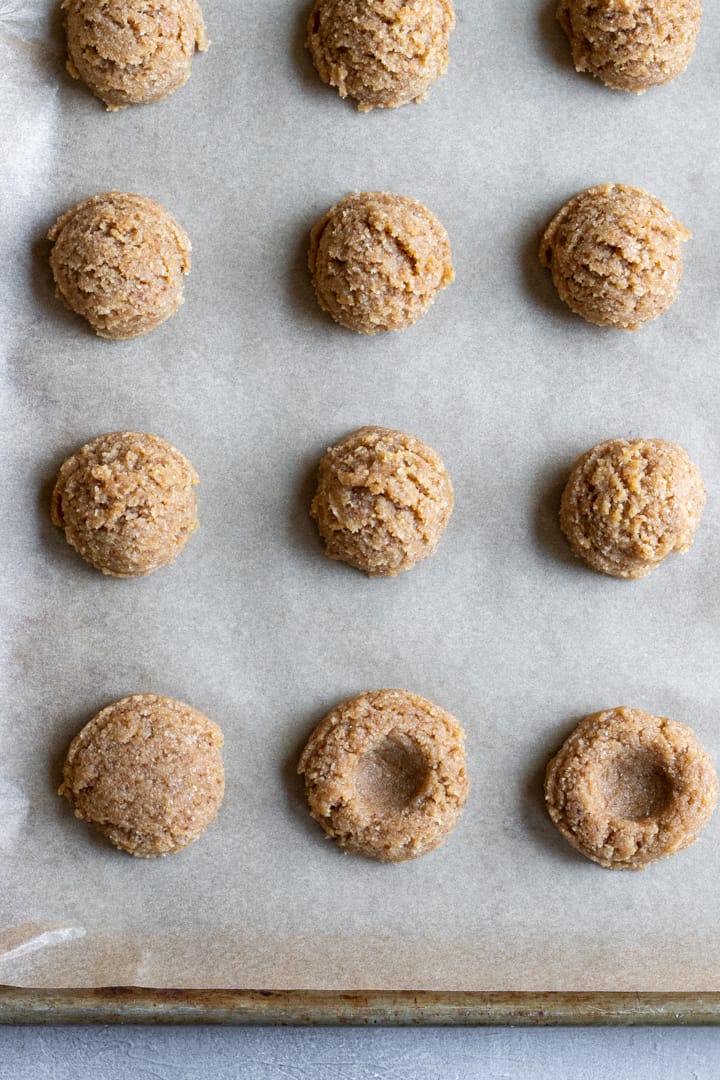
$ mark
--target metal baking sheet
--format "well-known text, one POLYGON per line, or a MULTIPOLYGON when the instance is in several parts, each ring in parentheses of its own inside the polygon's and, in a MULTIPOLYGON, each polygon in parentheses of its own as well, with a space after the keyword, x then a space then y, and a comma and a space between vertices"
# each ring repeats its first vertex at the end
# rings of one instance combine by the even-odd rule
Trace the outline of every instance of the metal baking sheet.
POLYGON ((548 758, 583 714, 629 704, 688 723, 719 761, 717 663, 720 458, 716 345, 720 332, 715 266, 719 242, 718 10, 708 5, 695 57, 680 80, 639 97, 612 92, 574 70, 551 4, 519 0, 495 7, 459 2, 449 71, 421 105, 362 115, 319 82, 303 47, 307 3, 206 0, 210 51, 196 57, 191 82, 162 104, 110 114, 67 74, 57 5, 0 2, 2 159, 2 453, 5 491, 0 786, 3 887, 0 891, 0 982, 40 995, 60 986, 81 996, 104 986, 324 993, 628 993, 710 995, 720 989, 716 883, 720 860, 717 818, 691 849, 640 874, 609 873, 580 858, 556 834, 543 809, 542 774, 548 758), (309 819, 294 766, 313 725, 340 699, 380 686, 399 686, 427 696, 456 715, 466 729, 472 793, 462 821, 443 849, 394 868, 342 856, 309 819), (227 795, 219 820, 201 841, 176 858, 129 860, 86 829, 55 794, 64 750, 80 726, 109 701, 139 691, 185 699, 221 724, 226 736, 227 795), (59 463, 90 437, 114 429, 150 430, 176 444, 198 469, 201 528, 174 566, 136 582, 105 579, 82 563, 49 521, 49 495, 59 463), (308 511, 316 464, 326 445, 365 422, 406 429, 438 449, 455 483, 456 512, 434 558, 395 580, 370 580, 325 558, 308 511), (679 299, 667 314, 634 335, 591 327, 562 306, 536 256, 540 235, 551 215, 573 192, 604 180, 633 183, 659 196, 692 232, 679 299), (182 311, 152 335, 125 343, 100 341, 54 298, 45 235, 58 214, 83 197, 114 187, 159 198, 192 237, 193 263, 182 311), (570 557, 557 525, 558 495, 574 456, 605 437, 659 436, 683 444, 703 472, 709 500, 694 547, 638 583, 590 574, 570 557), (457 279, 413 329, 368 339, 343 330, 317 309, 305 264, 309 228, 328 206, 350 190, 392 190, 419 198, 444 222, 451 240, 457 279))

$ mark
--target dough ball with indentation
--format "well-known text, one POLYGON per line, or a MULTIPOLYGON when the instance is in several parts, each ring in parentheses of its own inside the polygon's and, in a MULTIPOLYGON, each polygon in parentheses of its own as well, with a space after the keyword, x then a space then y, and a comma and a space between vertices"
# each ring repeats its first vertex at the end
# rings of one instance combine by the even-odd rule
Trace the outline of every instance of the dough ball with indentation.
POLYGON ((579 193, 563 206, 547 227, 540 248, 540 262, 549 268, 560 297, 575 312, 591 323, 629 330, 636 330, 666 311, 675 299, 682 275, 681 244, 692 236, 656 197, 630 185, 603 184, 579 193))
POLYGON ((130 339, 152 331, 176 312, 183 302, 183 276, 190 271, 190 242, 185 232, 158 202, 140 195, 113 191, 86 199, 63 214, 49 231, 48 238, 53 244, 50 260, 58 297, 73 311, 85 318, 100 337, 113 339, 130 339))
POLYGON ((105 574, 120 577, 143 576, 173 561, 198 526, 194 486, 199 482, 195 470, 180 452, 164 440, 154 435, 134 432, 114 432, 100 436, 81 448, 62 465, 52 494, 51 515, 53 523, 64 529, 67 541, 89 562, 105 574))
POLYGON ((330 209, 311 231, 309 263, 318 302, 342 326, 367 335, 405 328, 413 324, 427 311, 439 291, 454 279, 449 240, 445 229, 429 210, 415 199, 391 193, 367 192, 349 194, 330 209))
POLYGON ((160 100, 184 84, 189 77, 195 49, 205 50, 208 46, 201 9, 195 0, 94 0, 63 0, 68 52, 67 70, 72 77, 80 79, 113 111, 130 105, 151 103, 160 100))
POLYGON ((551 819, 568 842, 588 858, 609 869, 641 869, 694 843, 698 834, 711 817, 717 803, 718 781, 713 763, 688 726, 632 708, 622 707, 592 714, 583 719, 546 768, 545 799, 551 819))
POLYGON ((684 71, 693 53, 702 15, 702 0, 566 0, 560 0, 557 16, 570 42, 574 65, 579 72, 588 72, 599 78, 609 87, 627 91, 642 92, 650 87, 669 82, 684 71))
POLYGON ((612 439, 591 448, 576 461, 561 499, 560 524, 574 553, 595 570, 618 578, 643 578, 671 553, 687 551, 691 545, 705 505, 705 489, 699 471, 682 447, 657 439, 612 439))
POLYGON ((309 18, 307 44, 316 68, 324 82, 337 88, 341 98, 349 96, 356 100, 361 111, 368 111, 375 107, 394 107, 423 99, 428 89, 447 70, 449 36, 455 24, 452 0, 317 0, 309 18))
POLYGON ((410 569, 419 561, 432 555, 452 513, 454 502, 452 483, 441 459, 432 448, 413 436, 399 431, 368 425, 355 431, 327 450, 319 465, 317 490, 311 506, 311 515, 316 521, 329 558, 343 561, 371 576, 392 576, 410 569))
POLYGON ((221 753, 223 738, 221 727, 187 704, 165 697, 146 694, 129 696, 112 704, 93 717, 72 741, 64 765, 63 782, 58 791, 73 803, 76 816, 87 821, 107 836, 115 846, 135 856, 148 857, 176 852, 195 841, 216 817, 224 794, 224 774, 221 753))
POLYGON ((420 856, 440 845, 457 824, 469 792, 464 746, 464 732, 454 717, 426 699, 403 690, 386 689, 367 692, 338 705, 320 723, 311 736, 301 756, 297 772, 303 774, 311 815, 345 851, 395 863, 420 856))

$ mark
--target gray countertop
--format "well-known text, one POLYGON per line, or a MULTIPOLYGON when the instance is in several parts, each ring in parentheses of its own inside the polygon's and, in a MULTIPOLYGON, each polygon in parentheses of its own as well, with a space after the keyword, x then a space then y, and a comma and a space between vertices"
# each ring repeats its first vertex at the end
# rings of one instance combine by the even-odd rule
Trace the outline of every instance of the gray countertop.
POLYGON ((0 1028, 0 1080, 85 1080, 151 1080, 200 1078, 256 1080, 314 1078, 318 1080, 374 1080, 381 1077, 415 1080, 463 1080, 482 1076, 483 1080, 543 1080, 571 1077, 578 1080, 612 1076, 617 1080, 715 1080, 720 1074, 720 1033, 714 1028, 611 1028, 578 1029, 438 1028, 413 1029, 289 1028, 147 1028, 109 1026, 98 1028, 0 1028))

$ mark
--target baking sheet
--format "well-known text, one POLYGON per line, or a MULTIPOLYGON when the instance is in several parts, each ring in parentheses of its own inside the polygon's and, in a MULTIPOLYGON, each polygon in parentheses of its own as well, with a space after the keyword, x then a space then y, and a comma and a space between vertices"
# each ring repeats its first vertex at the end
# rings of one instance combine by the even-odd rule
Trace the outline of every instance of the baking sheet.
POLYGON ((450 71, 421 105, 362 115, 318 81, 303 48, 307 3, 205 0, 210 46, 184 89, 157 106, 110 114, 63 71, 64 46, 55 4, 0 1, 2 402, 4 683, 0 716, 0 982, 29 987, 118 985, 337 989, 710 991, 720 989, 716 883, 720 862, 720 817, 693 848, 640 874, 608 873, 572 852, 549 823, 541 799, 546 759, 586 712, 625 703, 687 722, 719 762, 717 652, 720 459, 716 344, 720 329, 715 267, 720 238, 714 200, 720 172, 716 8, 707 7, 695 57, 678 82, 635 98, 575 74, 551 5, 523 0, 492 6, 458 2, 450 71), (398 868, 342 856, 309 819, 294 766, 314 724, 340 699, 381 685, 409 688, 452 711, 466 727, 472 793, 461 823, 442 849, 398 868), (123 694, 164 693, 191 703, 222 724, 226 739, 227 794, 219 820, 201 841, 176 857, 140 862, 112 850, 55 795, 66 745, 91 714, 123 694), (201 529, 173 567, 137 581, 108 580, 83 564, 48 520, 49 492, 63 458, 97 433, 122 428, 152 431, 178 445, 199 471, 201 529), (434 558, 395 580, 371 580, 325 559, 308 512, 316 462, 327 445, 364 422, 400 427, 426 440, 441 453, 456 486, 456 512, 434 558), (602 181, 631 182, 658 195, 691 231, 680 298, 668 314, 635 335, 591 327, 564 309, 536 258, 540 233, 552 213, 575 191, 602 181), (44 235, 59 213, 83 197, 114 187, 156 197, 179 219, 194 245, 182 312, 150 336, 125 343, 101 341, 54 300, 44 235), (332 202, 351 189, 389 189, 420 198, 443 220, 451 239, 457 280, 411 330, 369 339, 343 331, 317 309, 305 265, 308 229, 332 202), (682 443, 703 471, 709 500, 694 547, 639 583, 591 574, 570 557, 556 524, 559 492, 575 455, 608 436, 655 436, 682 443))

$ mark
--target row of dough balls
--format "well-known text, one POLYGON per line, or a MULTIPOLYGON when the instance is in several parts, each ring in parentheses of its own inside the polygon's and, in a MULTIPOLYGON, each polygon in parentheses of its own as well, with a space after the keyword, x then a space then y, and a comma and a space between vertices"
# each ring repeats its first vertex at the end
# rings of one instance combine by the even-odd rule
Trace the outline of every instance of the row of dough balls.
MULTIPOLYGON (((384 192, 350 193, 330 208, 311 230, 308 263, 319 305, 341 326, 367 335, 410 327, 426 312, 439 292, 454 280, 449 238, 443 226, 423 204, 407 196, 384 192)), ((113 191, 87 198, 60 216, 47 235, 52 244, 50 261, 58 296, 71 310, 85 317, 99 336, 114 339, 131 339, 155 329, 176 312, 183 301, 183 279, 190 269, 190 242, 186 233, 159 203, 142 195, 113 191)), ((681 243, 691 236, 658 198, 630 185, 604 183, 577 194, 554 215, 542 238, 539 261, 550 270, 560 296, 577 314, 597 325, 636 330, 668 309, 675 299, 682 275, 681 243)))
MULTIPOLYGON (((316 0, 308 20, 306 45, 322 80, 356 101, 361 111, 399 106, 423 99, 428 89, 447 70, 449 36, 456 23, 452 0, 316 0)), ((209 46, 198 0, 157 0, 149 9, 145 0, 63 0, 70 75, 81 80, 113 111, 130 105, 152 103, 163 98, 187 82, 195 49, 203 51, 209 46)), ((560 0, 556 15, 568 37, 576 70, 598 76, 608 87, 637 92, 671 81, 685 69, 692 55, 702 15, 702 0, 560 0)))
MULTIPOLYGON (((452 715, 426 699, 404 690, 385 689, 365 692, 336 706, 313 730, 298 763, 312 817, 345 852, 398 864, 437 848, 458 823, 469 793, 463 728, 452 715)), ((595 713, 583 719, 550 762, 545 777, 545 803, 551 819, 570 844, 594 862, 611 869, 641 869, 690 845, 710 818, 717 804, 718 780, 712 761, 686 725, 636 709, 622 707, 595 713)), ((66 757, 59 794, 71 800, 77 816, 101 830, 117 848, 142 858, 177 852, 198 838, 216 817, 224 795, 223 736, 219 725, 183 702, 147 694, 122 698, 93 717, 72 741, 66 757)))
MULTIPOLYGON (((141 577, 173 561, 198 526, 194 488, 199 476, 181 452, 156 435, 133 432, 113 432, 100 436, 81 448, 61 466, 52 494, 51 517, 80 555, 105 574, 120 577, 141 577)), ((319 463, 316 491, 310 509, 326 547, 326 554, 374 577, 393 577, 433 554, 452 513, 454 504, 453 484, 438 453, 419 439, 401 431, 366 425, 329 448, 319 463)), ((705 490, 699 471, 681 446, 658 439, 610 439, 590 449, 576 461, 561 498, 560 524, 573 552, 595 570, 620 578, 642 578, 673 552, 684 552, 690 548, 705 505, 705 490)))

